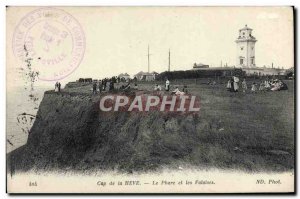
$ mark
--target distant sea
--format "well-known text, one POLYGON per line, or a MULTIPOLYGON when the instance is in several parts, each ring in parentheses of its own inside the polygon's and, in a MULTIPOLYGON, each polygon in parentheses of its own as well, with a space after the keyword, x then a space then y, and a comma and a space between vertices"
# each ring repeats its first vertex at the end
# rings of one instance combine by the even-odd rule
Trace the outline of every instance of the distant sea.
POLYGON ((25 144, 26 144, 28 136, 28 132, 32 126, 34 119, 31 115, 36 115, 38 108, 43 97, 45 91, 52 89, 48 87, 35 87, 32 92, 25 89, 25 87, 15 87, 12 89, 8 89, 6 93, 6 139, 7 153, 8 153, 17 148, 25 144), (30 96, 30 94, 34 94, 33 95, 35 99, 34 101, 30 96), (27 115, 21 115, 25 113, 27 115))

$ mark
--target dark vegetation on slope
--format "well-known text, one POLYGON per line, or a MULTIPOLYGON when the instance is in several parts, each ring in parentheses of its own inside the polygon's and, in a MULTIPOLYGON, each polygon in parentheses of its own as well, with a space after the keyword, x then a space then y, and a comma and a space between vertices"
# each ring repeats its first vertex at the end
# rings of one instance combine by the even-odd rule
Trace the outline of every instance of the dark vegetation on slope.
POLYGON ((207 85, 189 85, 189 91, 201 97, 201 109, 199 115, 181 115, 163 114, 159 112, 150 112, 149 114, 121 112, 111 113, 104 113, 99 110, 99 96, 93 96, 87 93, 65 92, 59 94, 47 91, 39 108, 37 118, 32 128, 26 145, 10 153, 8 158, 10 165, 8 169, 15 171, 26 171, 31 169, 46 170, 77 170, 102 169, 115 169, 126 172, 154 170, 165 165, 171 167, 178 164, 188 164, 201 167, 215 167, 223 169, 240 169, 250 171, 282 171, 293 169, 294 165, 294 98, 292 83, 288 82, 289 90, 285 91, 254 94, 234 93, 225 92, 224 85, 211 86, 207 85))

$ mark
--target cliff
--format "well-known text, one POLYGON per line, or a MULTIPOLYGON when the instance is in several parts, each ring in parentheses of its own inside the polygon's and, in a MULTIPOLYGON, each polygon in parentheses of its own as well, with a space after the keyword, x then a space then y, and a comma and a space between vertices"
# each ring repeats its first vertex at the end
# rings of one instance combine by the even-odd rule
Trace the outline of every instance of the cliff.
POLYGON ((201 109, 199 114, 191 115, 174 115, 157 111, 151 111, 146 114, 142 112, 101 112, 99 108, 100 95, 91 95, 90 86, 79 88, 70 88, 69 92, 55 93, 50 91, 46 92, 38 110, 37 117, 30 132, 26 145, 8 154, 8 169, 12 171, 45 170, 76 170, 80 171, 93 170, 115 170, 127 172, 152 170, 156 170, 162 167, 177 168, 191 165, 202 168, 240 169, 250 171, 282 171, 294 169, 294 146, 293 93, 289 90, 283 94, 279 93, 272 99, 269 93, 258 95, 233 95, 220 86, 216 92, 206 85, 200 88, 189 89, 199 97, 201 91, 201 109), (279 112, 286 117, 273 117, 279 112))
POLYGON ((62 93, 46 92, 39 108, 36 120, 29 134, 27 144, 13 152, 10 159, 12 161, 15 170, 43 169, 47 170, 64 169, 78 170, 85 169, 118 169, 127 171, 145 169, 154 169, 161 165, 168 164, 189 154, 192 150, 196 134, 195 116, 178 116, 175 118, 167 114, 163 114, 160 112, 151 112, 146 115, 142 113, 116 112, 105 113, 100 111, 99 106, 99 102, 100 96, 91 96, 90 94, 66 93, 62 93))

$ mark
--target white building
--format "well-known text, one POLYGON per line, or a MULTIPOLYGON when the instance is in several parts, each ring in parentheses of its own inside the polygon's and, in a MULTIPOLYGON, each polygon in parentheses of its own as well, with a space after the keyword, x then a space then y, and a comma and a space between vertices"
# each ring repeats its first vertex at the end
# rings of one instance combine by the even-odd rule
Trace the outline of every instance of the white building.
POLYGON ((273 63, 272 62, 272 67, 257 67, 255 60, 255 43, 257 42, 256 38, 252 35, 252 29, 246 26, 245 24, 245 27, 239 30, 239 35, 237 39, 238 40, 235 40, 237 48, 237 58, 236 56, 237 62, 236 67, 241 68, 244 72, 245 70, 246 75, 256 75, 261 76, 266 75, 270 76, 285 75, 286 71, 284 68, 280 69, 278 66, 277 68, 273 67, 273 63))
POLYGON ((204 68, 209 68, 209 65, 200 63, 196 64, 198 63, 194 63, 192 71, 193 70, 200 70, 204 68))
POLYGON ((256 66, 255 61, 255 44, 257 40, 256 39, 252 34, 252 29, 246 26, 245 24, 245 27, 239 30, 239 35, 236 41, 235 41, 237 45, 237 62, 236 66, 238 67, 245 68, 252 68, 256 66))
POLYGON ((136 77, 138 81, 153 81, 155 80, 157 75, 158 75, 158 73, 154 71, 150 73, 141 71, 135 75, 133 76, 136 77))
POLYGON ((243 68, 242 70, 246 72, 246 75, 254 75, 261 76, 266 75, 270 76, 285 75, 286 73, 286 69, 272 68, 256 67, 254 68, 243 68))

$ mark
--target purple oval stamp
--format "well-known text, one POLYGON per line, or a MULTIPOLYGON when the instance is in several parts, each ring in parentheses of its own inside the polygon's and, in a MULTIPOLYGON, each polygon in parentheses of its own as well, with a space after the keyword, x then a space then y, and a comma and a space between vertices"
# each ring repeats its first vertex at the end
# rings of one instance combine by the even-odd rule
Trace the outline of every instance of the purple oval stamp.
POLYGON ((66 77, 76 70, 83 58, 85 50, 85 38, 84 33, 78 21, 71 15, 61 9, 45 7, 35 10, 29 13, 21 19, 15 30, 13 37, 13 51, 15 56, 22 61, 24 61, 29 58, 31 59, 31 66, 34 71, 39 71, 39 80, 52 81, 60 80, 66 77))

